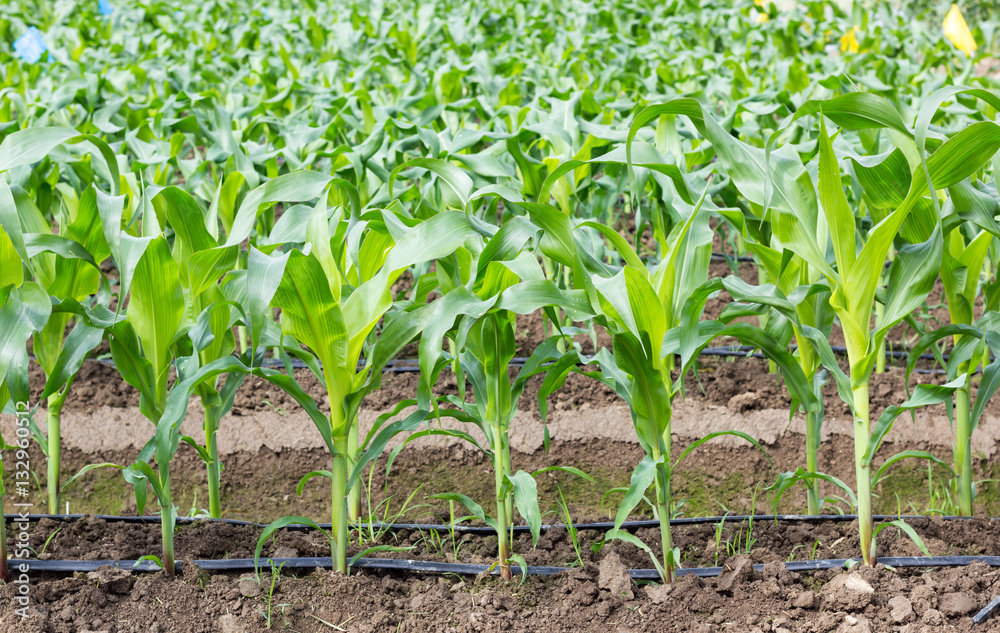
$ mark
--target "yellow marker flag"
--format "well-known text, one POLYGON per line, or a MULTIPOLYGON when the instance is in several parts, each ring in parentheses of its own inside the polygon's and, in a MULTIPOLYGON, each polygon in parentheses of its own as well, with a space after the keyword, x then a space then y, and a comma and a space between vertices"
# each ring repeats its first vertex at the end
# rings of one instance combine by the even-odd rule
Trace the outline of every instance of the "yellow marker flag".
POLYGON ((859 52, 859 43, 855 34, 860 34, 860 29, 856 26, 855 26, 843 36, 839 40, 842 52, 854 54, 859 52))
POLYGON ((957 4, 953 4, 943 23, 943 30, 946 37, 960 50, 968 56, 972 56, 977 49, 977 44, 957 4))

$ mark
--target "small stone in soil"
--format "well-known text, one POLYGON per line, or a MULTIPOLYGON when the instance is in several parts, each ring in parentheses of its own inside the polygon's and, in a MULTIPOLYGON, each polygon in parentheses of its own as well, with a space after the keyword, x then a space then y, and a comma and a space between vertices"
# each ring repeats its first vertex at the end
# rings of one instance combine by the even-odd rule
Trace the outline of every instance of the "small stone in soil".
POLYGON ((237 623, 236 618, 230 614, 225 614, 218 619, 218 631, 221 633, 238 633, 242 630, 237 623))
POLYGON ((643 590, 647 597, 655 604, 659 604, 667 602, 669 599, 668 597, 673 588, 673 585, 645 585, 643 590))
POLYGON ((928 609, 924 614, 922 620, 926 624, 937 626, 944 624, 944 617, 942 613, 935 609, 928 609))
POLYGON ((259 596, 261 593, 261 588, 258 582, 253 578, 243 578, 239 580, 239 589, 241 594, 245 597, 251 598, 259 596))
POLYGON ((863 617, 857 617, 850 615, 846 615, 843 622, 837 630, 837 633, 871 633, 871 625, 868 619, 863 617))
POLYGON ((793 607, 807 610, 813 608, 815 604, 815 593, 807 590, 796 595, 792 602, 793 607))
POLYGON ((740 555, 728 560, 727 561, 717 584, 718 591, 725 593, 731 593, 734 587, 740 584, 746 583, 752 576, 754 572, 752 560, 748 555, 740 555))
POLYGON ((134 579, 130 570, 125 570, 109 566, 103 566, 92 572, 87 572, 87 579, 92 582, 96 582, 101 589, 116 595, 125 595, 129 593, 134 579))
POLYGON ((869 583, 856 573, 845 573, 835 577, 823 586, 822 591, 825 601, 829 606, 847 611, 859 611, 870 604, 875 591, 869 583))
POLYGON ((976 604, 972 597, 965 593, 948 593, 939 597, 939 610, 946 615, 964 615, 976 610, 976 604))
POLYGON ((625 565, 616 552, 612 551, 603 558, 599 565, 598 583, 600 588, 609 590, 615 597, 630 600, 634 598, 634 593, 632 589, 632 580, 625 565))
POLYGON ((914 618, 914 613, 911 601, 904 596, 895 596, 887 602, 891 608, 890 616, 893 621, 898 624, 906 623, 914 618))

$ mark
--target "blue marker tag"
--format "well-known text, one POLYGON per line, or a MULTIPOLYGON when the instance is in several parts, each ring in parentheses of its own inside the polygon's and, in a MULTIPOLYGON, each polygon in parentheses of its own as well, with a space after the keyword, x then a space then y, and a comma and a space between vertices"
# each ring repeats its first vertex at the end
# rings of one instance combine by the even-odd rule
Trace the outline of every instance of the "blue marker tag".
POLYGON ((32 26, 19 38, 13 44, 15 52, 23 60, 30 63, 37 63, 41 58, 43 53, 47 52, 47 47, 41 33, 36 27, 32 26))
POLYGON ((98 6, 99 14, 103 16, 107 16, 112 14, 114 9, 112 4, 107 0, 99 0, 98 6))

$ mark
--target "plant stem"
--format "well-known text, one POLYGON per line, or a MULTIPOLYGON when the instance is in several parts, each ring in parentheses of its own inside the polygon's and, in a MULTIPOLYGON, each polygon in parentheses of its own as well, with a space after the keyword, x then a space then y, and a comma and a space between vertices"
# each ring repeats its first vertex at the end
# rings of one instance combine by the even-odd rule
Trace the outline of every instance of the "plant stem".
POLYGON ((512 578, 512 573, 509 561, 509 525, 510 517, 508 513, 508 495, 502 493, 505 473, 509 463, 509 454, 505 463, 504 448, 508 443, 499 424, 493 424, 494 440, 494 467, 495 479, 498 535, 499 553, 499 564, 502 579, 508 580, 512 578))
MULTIPOLYGON (((655 424, 659 435, 658 441, 651 446, 652 458, 658 462, 663 458, 663 463, 657 465, 654 479, 656 500, 656 510, 660 525, 664 583, 671 583, 673 579, 673 568, 671 561, 673 546, 670 526, 671 508, 671 477, 673 465, 671 459, 671 438, 672 406, 665 411, 666 420, 655 424)), ((671 380, 669 370, 660 372, 667 394, 671 392, 671 380)))
POLYGON ((220 408, 215 406, 205 408, 205 421, 204 425, 206 448, 210 458, 207 467, 207 480, 209 503, 209 513, 212 518, 221 518, 221 470, 218 457, 217 434, 220 416, 220 408))
MULTIPOLYGON (((509 442, 509 437, 506 432, 502 432, 504 441, 502 453, 503 453, 503 474, 509 476, 510 476, 512 472, 510 451, 509 442)), ((513 518, 513 495, 506 495, 506 509, 507 515, 512 522, 513 518)))
POLYGON ((334 570, 347 574, 347 566, 346 559, 348 528, 349 523, 347 513, 348 450, 348 438, 345 436, 334 439, 337 454, 333 456, 331 473, 332 479, 331 533, 334 540, 332 556, 334 570))
MULTIPOLYGON (((348 460, 347 469, 349 472, 353 469, 356 462, 359 448, 358 443, 358 439, 359 433, 357 412, 355 412, 349 426, 347 445, 347 450, 348 460)), ((361 482, 359 477, 354 483, 348 492, 347 509, 347 513, 348 519, 352 522, 356 522, 360 521, 361 513, 361 482)))
POLYGON ((876 563, 873 538, 872 500, 871 487, 870 466, 862 466, 862 459, 867 449, 869 438, 869 388, 868 383, 853 389, 855 412, 854 438, 855 442, 855 462, 856 466, 859 531, 862 554, 865 564, 871 566, 876 563))
MULTIPOLYGON (((956 426, 955 463, 954 467, 958 477, 958 490, 959 512, 961 516, 972 516, 973 492, 972 484, 971 439, 972 427, 970 414, 971 410, 971 387, 967 382, 965 386, 956 391, 956 426)), ((958 371, 969 371, 968 363, 965 368, 958 371)))
MULTIPOLYGON (((817 414, 813 412, 806 412, 806 447, 807 472, 816 474, 818 466, 818 451, 820 440, 820 432, 817 414)), ((820 515, 819 480, 812 479, 807 482, 807 510, 809 515, 820 515)))
POLYGON ((671 501, 669 464, 661 464, 656 467, 655 487, 657 511, 660 525, 663 566, 665 573, 664 582, 671 583, 673 579, 673 570, 670 559, 673 548, 670 524, 670 505, 671 501))
POLYGON ((61 453, 61 410, 72 381, 72 377, 60 393, 52 394, 48 397, 46 418, 47 430, 47 484, 49 514, 59 514, 59 496, 61 453))
MULTIPOLYGON (((820 433, 821 419, 816 412, 806 412, 806 449, 807 471, 814 474, 818 471, 818 450, 821 438, 820 433)), ((798 347, 799 362, 805 376, 812 380, 816 372, 816 362, 815 353, 810 343, 796 330, 795 334, 798 347)), ((811 479, 806 482, 807 492, 807 512, 811 515, 820 515, 819 480, 811 479)), ((816 395, 822 398, 821 391, 816 395)))
POLYGON ((161 486, 161 498, 159 499, 161 507, 161 531, 163 552, 162 561, 169 576, 174 578, 175 572, 174 539, 174 513, 171 496, 169 466, 169 458, 157 455, 157 460, 161 486))
MULTIPOLYGON (((886 358, 886 345, 885 338, 883 338, 879 346, 876 358, 876 373, 881 374, 885 372, 886 358)), ((879 302, 875 302, 876 328, 881 327, 885 306, 879 302)))

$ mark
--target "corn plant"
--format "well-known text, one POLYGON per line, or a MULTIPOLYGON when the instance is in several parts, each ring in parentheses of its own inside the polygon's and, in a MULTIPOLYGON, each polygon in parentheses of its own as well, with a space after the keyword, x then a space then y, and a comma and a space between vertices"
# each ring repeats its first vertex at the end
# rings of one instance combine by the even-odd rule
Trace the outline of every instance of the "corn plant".
POLYGON ((331 539, 335 569, 346 572, 350 495, 366 462, 359 460, 357 411, 364 396, 380 385, 382 367, 414 336, 412 332, 400 329, 378 339, 362 366, 358 364, 372 331, 393 304, 390 289, 401 273, 413 264, 444 257, 476 233, 463 213, 443 212, 408 228, 407 220, 387 211, 360 218, 348 216, 340 208, 331 219, 323 191, 320 202, 310 217, 307 233, 308 254, 296 248, 276 258, 251 250, 247 276, 248 284, 247 305, 255 347, 260 338, 268 304, 281 308, 281 350, 304 359, 325 385, 331 407, 330 416, 316 423, 333 459, 328 475, 331 481, 331 539))
POLYGON ((906 370, 907 390, 909 377, 921 355, 943 338, 953 337, 954 343, 945 366, 946 374, 950 384, 954 383, 958 385, 953 394, 955 426, 955 443, 953 455, 953 463, 949 465, 938 460, 932 460, 948 468, 952 475, 952 487, 957 499, 957 513, 962 516, 972 516, 975 491, 972 470, 971 437, 977 427, 987 403, 1000 385, 998 378, 1000 363, 997 358, 1000 347, 1000 336, 996 333, 1000 327, 1000 314, 991 310, 973 323, 956 323, 940 328, 922 336, 910 351, 906 370), (975 398, 971 398, 971 376, 981 362, 983 366, 982 375, 975 398))
MULTIPOLYGON (((16 435, 17 439, 14 445, 8 444, 0 435, 0 453, 5 450, 16 450, 18 459, 22 459, 27 453, 30 420, 34 410, 30 408, 29 397, 26 342, 35 333, 43 329, 51 316, 51 305, 43 290, 33 282, 22 282, 18 285, 6 284, 0 291, 3 301, 0 307, 0 323, 4 324, 3 333, 0 337, 0 406, 6 412, 14 413, 17 417, 16 435)), ((10 582, 5 520, 0 520, 0 581, 10 582)), ((0 454, 0 516, 3 516, 3 507, 6 491, 2 480, 4 472, 2 454, 0 454)), ((3 258, 7 265, 17 260, 16 255, 3 258)), ((17 270, 17 266, 4 266, 4 274, 17 270)), ((0 238, 7 238, 5 233, 0 238)))
MULTIPOLYGON (((239 254, 238 245, 220 246, 217 240, 217 221, 213 214, 205 214, 195 198, 177 187, 166 187, 144 197, 142 202, 160 217, 173 232, 172 258, 179 264, 179 278, 183 292, 184 322, 193 326, 188 333, 194 351, 199 357, 198 366, 204 366, 232 354, 236 347, 233 325, 240 316, 225 295, 227 288, 238 284, 234 277, 227 277, 225 286, 219 280, 235 268, 239 254)), ((231 398, 219 397, 223 384, 220 376, 213 385, 206 381, 198 385, 197 393, 204 407, 204 446, 189 436, 183 436, 181 440, 195 448, 206 466, 209 507, 208 514, 214 518, 222 517, 221 484, 221 467, 216 436, 221 418, 232 406, 231 398)), ((236 384, 227 384, 227 393, 233 395, 241 380, 236 378, 236 384)), ((236 372, 232 376, 243 376, 236 372)))
MULTIPOLYGON (((629 404, 639 443, 647 454, 633 472, 631 483, 617 512, 615 526, 606 538, 626 540, 649 552, 664 581, 671 582, 680 555, 674 550, 670 531, 671 503, 670 487, 672 472, 684 457, 702 443, 720 435, 735 435, 762 449, 758 443, 743 432, 727 431, 710 434, 690 446, 676 461, 671 454, 671 415, 673 398, 680 392, 682 382, 671 379, 675 355, 681 358, 681 375, 691 368, 698 352, 717 336, 735 336, 762 348, 788 372, 789 382, 812 410, 817 406, 806 381, 791 356, 761 330, 747 324, 698 325, 698 317, 709 294, 718 289, 706 287, 712 233, 709 227, 709 211, 705 206, 711 178, 699 198, 685 205, 678 201, 675 212, 680 216, 661 240, 663 256, 652 273, 619 235, 597 224, 587 224, 585 228, 599 231, 614 246, 625 265, 616 273, 606 267, 599 272, 586 271, 584 278, 592 304, 599 312, 595 320, 612 334, 613 351, 603 350, 589 361, 601 364, 600 379, 611 385, 629 404), (654 510, 660 522, 661 550, 659 559, 643 542, 618 528, 643 497, 651 484, 655 487, 654 510)), ((664 183, 680 199, 688 192, 685 178, 680 172, 661 164, 657 170, 674 174, 684 188, 680 191, 668 181, 664 183)), ((629 144, 642 125, 656 115, 647 110, 637 117, 629 134, 629 144)), ((583 273, 582 256, 574 252, 578 272, 583 273)), ((627 144, 627 161, 632 169, 632 155, 627 144)))
MULTIPOLYGON (((288 391, 313 418, 325 419, 311 399, 286 377, 251 366, 249 359, 204 351, 215 341, 232 342, 226 336, 237 318, 242 326, 248 323, 240 306, 235 307, 238 317, 231 316, 230 302, 205 300, 200 313, 193 313, 184 300, 185 289, 196 295, 212 289, 233 262, 230 254, 240 238, 233 244, 217 245, 213 238, 201 235, 205 248, 190 248, 199 237, 193 231, 199 225, 182 214, 199 212, 197 205, 178 190, 155 188, 146 192, 136 206, 140 213, 139 236, 130 234, 132 222, 124 222, 125 196, 101 198, 101 221, 111 255, 121 274, 118 308, 128 299, 124 316, 115 315, 101 305, 88 308, 73 300, 62 300, 56 310, 80 315, 91 327, 101 327, 107 332, 115 365, 124 380, 140 392, 140 411, 154 424, 154 434, 131 466, 104 463, 85 466, 66 485, 94 468, 111 467, 121 469, 127 482, 133 485, 140 515, 144 510, 149 487, 153 492, 161 512, 162 556, 146 556, 172 576, 175 569, 173 541, 176 509, 172 501, 170 464, 180 442, 179 427, 184 418, 192 391, 212 389, 209 381, 224 373, 229 375, 222 388, 205 399, 224 414, 232 404, 236 389, 246 373, 255 373, 288 391), (176 240, 183 242, 174 249, 182 261, 176 261, 160 225, 156 201, 161 194, 169 209, 162 209, 174 228, 176 240), (177 380, 170 388, 170 368, 176 368, 177 380), (155 459, 156 470, 149 464, 155 459)), ((252 212, 266 191, 251 200, 252 212)))
MULTIPOLYGON (((423 436, 438 434, 458 437, 471 443, 491 458, 495 487, 495 517, 487 514, 483 507, 464 494, 453 492, 434 495, 450 502, 459 501, 477 518, 496 530, 498 539, 498 564, 502 579, 512 578, 511 560, 518 561, 524 574, 526 567, 524 558, 512 552, 513 538, 511 530, 515 507, 529 525, 534 544, 539 536, 541 520, 534 477, 542 471, 561 470, 589 479, 588 475, 572 467, 550 467, 531 473, 512 468, 509 428, 517 412, 517 406, 527 380, 538 374, 550 372, 538 396, 541 404, 551 391, 561 385, 576 359, 576 354, 560 352, 566 341, 562 336, 551 337, 541 344, 512 379, 508 374, 508 367, 516 352, 514 337, 514 315, 521 310, 529 311, 556 300, 575 318, 585 315, 581 291, 560 291, 552 282, 542 279, 518 283, 507 262, 492 262, 499 264, 486 272, 485 285, 479 289, 487 295, 484 301, 461 285, 429 308, 435 312, 434 325, 424 330, 421 337, 422 382, 418 402, 421 407, 432 404, 436 410, 439 403, 430 400, 430 387, 449 360, 441 345, 442 329, 455 338, 460 366, 471 384, 476 402, 466 402, 464 397, 447 396, 443 400, 452 407, 446 414, 457 420, 475 425, 486 440, 485 446, 467 432, 430 428, 408 436, 403 444, 423 436), (499 281, 501 286, 490 286, 499 281)), ((530 267, 534 259, 522 258, 521 263, 530 267)))
MULTIPOLYGON (((759 443, 747 434, 732 430, 711 433, 693 443, 678 457, 673 458, 671 442, 672 401, 682 389, 682 381, 672 381, 667 355, 676 354, 682 359, 679 367, 682 375, 693 368, 699 351, 717 337, 731 336, 762 349, 768 357, 776 361, 796 395, 813 411, 818 407, 808 383, 792 357, 763 330, 744 323, 697 322, 688 320, 668 333, 664 325, 666 310, 651 281, 655 277, 644 268, 627 265, 613 278, 595 277, 593 282, 601 305, 601 313, 596 319, 612 333, 613 348, 611 354, 604 350, 588 361, 600 363, 600 379, 613 386, 629 405, 639 442, 647 454, 633 472, 630 484, 616 514, 615 527, 605 538, 626 540, 649 552, 664 581, 670 582, 679 563, 670 532, 672 474, 685 457, 704 442, 723 435, 738 436, 763 451, 759 443), (661 551, 659 560, 637 537, 618 529, 643 497, 650 484, 655 486, 654 501, 655 513, 660 523, 661 551), (683 341, 686 331, 692 335, 689 341, 683 341), (664 341, 655 347, 652 341, 664 341)), ((687 302, 689 315, 699 313, 705 301, 693 290, 687 302)))
MULTIPOLYGON (((839 394, 853 411, 856 455, 856 494, 863 559, 867 565, 875 562, 874 531, 871 516, 871 461, 898 413, 942 400, 958 386, 954 383, 935 389, 927 387, 898 407, 890 407, 872 428, 870 421, 868 386, 881 343, 890 329, 922 303, 935 281, 943 247, 940 227, 922 202, 931 185, 947 188, 977 171, 1000 145, 983 126, 995 126, 985 122, 967 127, 941 145, 925 163, 926 169, 914 168, 906 197, 865 235, 858 236, 856 220, 845 195, 837 156, 825 126, 825 117, 845 127, 887 126, 900 134, 889 136, 908 150, 913 144, 898 114, 876 98, 856 98, 850 95, 826 102, 805 104, 795 115, 821 114, 818 165, 818 199, 832 244, 834 267, 824 257, 828 245, 819 243, 815 208, 796 203, 811 194, 807 173, 776 154, 771 154, 772 163, 762 163, 763 153, 740 145, 738 149, 753 159, 743 171, 744 178, 759 177, 760 164, 767 164, 771 189, 765 197, 760 183, 736 182, 747 197, 768 208, 779 239, 785 247, 822 272, 830 289, 830 303, 843 328, 848 351, 849 373, 842 372, 830 354, 821 353, 823 363, 837 381, 839 394), (874 330, 869 326, 885 258, 902 227, 904 238, 929 233, 925 241, 916 241, 900 248, 890 270, 887 287, 877 299, 886 307, 874 330)), ((813 344, 822 347, 819 336, 811 336, 813 344)), ((727 161, 730 173, 740 168, 727 161)))
POLYGON ((945 368, 950 381, 962 375, 972 376, 981 364, 984 372, 974 399, 971 394, 971 380, 966 381, 954 393, 955 442, 952 469, 959 515, 972 516, 975 491, 972 473, 971 437, 982 415, 985 405, 997 388, 998 360, 990 361, 990 354, 997 355, 997 296, 994 284, 984 285, 981 274, 989 249, 998 233, 994 217, 997 204, 996 196, 964 180, 948 188, 950 205, 946 209, 944 226, 949 226, 942 255, 941 277, 948 303, 951 325, 924 334, 910 350, 906 375, 907 379, 922 354, 943 339, 952 337, 953 345, 945 368), (978 296, 983 296, 985 315, 975 320, 974 310, 978 296))
MULTIPOLYGON (((942 220, 943 244, 940 275, 947 301, 951 325, 926 334, 912 347, 907 365, 907 378, 921 354, 944 337, 953 336, 953 348, 947 364, 947 376, 952 382, 962 375, 971 376, 982 363, 983 376, 974 400, 971 395, 971 380, 966 380, 954 393, 955 438, 953 471, 959 514, 972 516, 975 490, 972 478, 971 436, 977 425, 986 403, 996 390, 996 374, 1000 367, 989 361, 989 352, 996 354, 998 340, 993 336, 996 325, 996 311, 1000 306, 996 284, 983 283, 982 274, 990 248, 1000 234, 1000 229, 995 220, 998 205, 995 173, 992 189, 978 179, 962 179, 946 185, 946 204, 943 208, 932 184, 930 202, 942 220), (977 299, 981 294, 984 300, 984 315, 977 321, 974 314, 977 299)), ((940 104, 953 97, 964 94, 979 98, 995 108, 1000 104, 1000 97, 985 91, 954 87, 940 90, 931 95, 921 109, 917 123, 917 145, 925 170, 928 169, 923 146, 931 119, 940 104)), ((990 122, 983 122, 982 129, 992 131, 990 122)), ((902 180, 901 174, 895 173, 895 181, 902 180)))
MULTIPOLYGON (((3 274, 6 281, 19 284, 26 276, 39 284, 56 300, 82 301, 100 293, 94 300, 107 305, 110 293, 97 265, 108 256, 108 248, 101 227, 96 187, 86 187, 81 195, 66 183, 60 184, 57 210, 40 209, 22 185, 30 186, 31 179, 25 177, 33 163, 47 159, 48 154, 59 146, 84 142, 98 150, 114 193, 118 190, 117 163, 105 141, 69 128, 52 127, 22 130, 8 136, 0 146, 0 173, 15 174, 10 185, 6 181, 0 182, 0 206, 3 210, 4 249, 8 260, 3 274), (58 230, 54 235, 50 217, 55 220, 58 230)), ((57 311, 33 337, 35 356, 47 378, 41 397, 48 399, 44 436, 32 419, 33 434, 47 460, 47 488, 49 513, 59 512, 61 445, 61 411, 73 381, 84 359, 102 340, 103 330, 84 323, 69 312, 57 311), (67 337, 66 328, 72 323, 74 327, 67 337)), ((37 198, 52 203, 52 199, 39 193, 37 198)))
MULTIPOLYGON (((140 410, 155 427, 159 421, 167 401, 170 372, 174 358, 179 355, 174 343, 181 333, 184 305, 179 266, 172 258, 166 238, 162 235, 155 215, 148 211, 142 218, 144 237, 133 237, 121 232, 121 255, 115 260, 124 277, 130 277, 131 285, 122 284, 122 293, 130 290, 126 319, 111 327, 109 333, 112 357, 123 379, 140 392, 140 410), (131 261, 125 259, 137 251, 139 256, 131 261)), ((174 574, 175 565, 173 541, 176 508, 173 503, 170 476, 170 447, 154 440, 141 451, 139 459, 130 467, 116 466, 122 469, 126 480, 133 485, 139 513, 143 513, 146 501, 147 482, 151 486, 160 508, 162 555, 145 557, 153 560, 170 575, 174 574), (157 461, 156 472, 147 462, 153 458, 157 461)))

